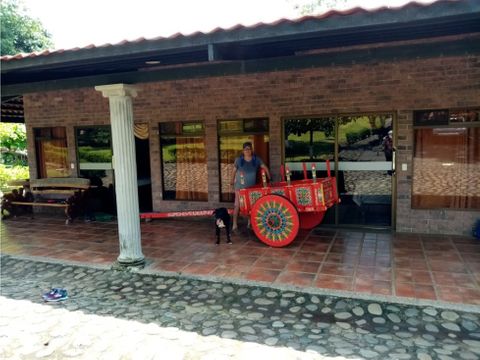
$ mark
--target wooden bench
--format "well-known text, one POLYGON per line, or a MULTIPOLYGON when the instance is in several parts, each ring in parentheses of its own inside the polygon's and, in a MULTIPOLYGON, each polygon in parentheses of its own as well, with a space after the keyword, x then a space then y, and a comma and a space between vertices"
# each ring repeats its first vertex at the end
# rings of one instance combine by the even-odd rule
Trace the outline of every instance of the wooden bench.
MULTIPOLYGON (((84 192, 89 189, 90 183, 89 179, 81 178, 48 178, 44 179, 39 179, 31 180, 29 184, 29 189, 24 188, 23 195, 18 192, 9 198, 7 195, 7 202, 2 201, 2 210, 9 207, 13 216, 16 216, 19 212, 17 207, 42 207, 63 208, 66 216, 66 224, 68 224, 78 215, 83 212, 84 192)), ((33 217, 33 211, 30 211, 33 217)))

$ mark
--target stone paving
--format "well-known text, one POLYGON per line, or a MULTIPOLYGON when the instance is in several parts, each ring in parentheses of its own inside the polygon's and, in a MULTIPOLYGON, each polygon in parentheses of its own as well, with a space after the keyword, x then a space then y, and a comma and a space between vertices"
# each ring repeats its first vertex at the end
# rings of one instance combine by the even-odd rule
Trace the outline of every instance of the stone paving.
POLYGON ((256 359, 264 357, 273 357, 281 359, 412 359, 469 360, 480 359, 480 308, 473 306, 444 308, 339 297, 303 292, 297 289, 266 287, 251 284, 216 282, 198 278, 116 271, 108 269, 47 262, 9 256, 1 256, 0 335, 0 359, 65 359, 256 359), (40 295, 52 287, 66 287, 70 298, 60 303, 43 303, 40 295))

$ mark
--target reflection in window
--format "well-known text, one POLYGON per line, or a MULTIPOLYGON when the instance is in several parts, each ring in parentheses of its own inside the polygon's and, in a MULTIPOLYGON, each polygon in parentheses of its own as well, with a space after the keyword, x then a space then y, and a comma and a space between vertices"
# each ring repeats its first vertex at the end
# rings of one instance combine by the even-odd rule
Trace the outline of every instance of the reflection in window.
POLYGON ((462 109, 448 110, 442 109, 444 110, 420 110, 414 111, 414 126, 434 126, 447 125, 457 123, 471 123, 480 122, 480 109, 462 109))
POLYGON ((220 200, 225 202, 234 201, 234 190, 232 184, 232 177, 235 159, 242 154, 242 144, 247 141, 252 142, 254 153, 262 159, 266 166, 269 166, 269 146, 268 123, 268 119, 262 118, 256 118, 254 119, 222 120, 218 123, 219 140, 220 176, 221 197, 220 200))
POLYGON ((103 185, 107 186, 114 183, 113 182, 112 151, 111 130, 109 126, 101 126, 97 127, 88 127, 76 128, 77 149, 79 164, 80 176, 92 179, 97 177, 103 180, 102 181, 103 185))
POLYGON ((413 166, 413 185, 412 208, 444 208, 467 209, 480 209, 480 127, 457 127, 431 128, 422 128, 414 130, 415 138, 413 166))
POLYGON ((163 194, 163 200, 181 200, 204 201, 208 201, 208 187, 207 166, 203 122, 171 122, 159 124, 162 162, 163 194))
MULTIPOLYGON (((304 176, 299 163, 323 162, 328 159, 334 161, 335 135, 335 118, 324 117, 322 118, 297 118, 284 120, 285 148, 285 159, 286 165, 290 168, 293 180, 302 179, 304 176)), ((326 176, 325 172, 318 172, 317 176, 326 176)))
POLYGON ((335 128, 335 120, 332 118, 303 118, 301 119, 287 119, 284 121, 285 143, 285 160, 289 162, 324 161, 328 159, 333 160, 334 156, 335 128))
POLYGON ((39 178, 64 177, 69 177, 69 172, 67 158, 67 152, 66 127, 49 127, 47 128, 40 128, 34 129, 36 150, 37 154, 38 174, 39 178))
MULTIPOLYGON (((393 128, 393 114, 373 114, 371 115, 318 117, 300 118, 288 118, 284 120, 285 148, 285 160, 292 172, 292 179, 300 179, 304 177, 301 163, 305 161, 308 170, 311 163, 316 162, 317 177, 326 177, 326 171, 320 171, 326 169, 325 160, 334 161, 336 149, 338 154, 338 162, 332 165, 332 173, 337 177, 337 187, 342 203, 327 211, 323 223, 356 224, 391 226, 391 203, 392 175, 391 167, 393 144, 393 131, 390 138, 390 132, 393 128)), ((311 177, 311 172, 307 172, 307 176, 311 177)))
POLYGON ((392 149, 393 144, 392 141, 386 150, 385 140, 389 138, 389 133, 392 129, 392 115, 366 115, 364 116, 343 116, 338 118, 338 127, 339 161, 391 161, 391 155, 389 156, 384 152, 392 149))

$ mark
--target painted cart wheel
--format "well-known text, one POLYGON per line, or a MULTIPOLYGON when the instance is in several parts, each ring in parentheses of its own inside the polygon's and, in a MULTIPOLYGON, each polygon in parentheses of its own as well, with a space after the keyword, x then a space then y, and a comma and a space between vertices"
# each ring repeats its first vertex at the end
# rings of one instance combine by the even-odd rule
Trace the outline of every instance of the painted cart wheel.
POLYGON ((311 229, 315 227, 321 223, 324 217, 326 212, 322 211, 323 212, 303 212, 299 214, 300 222, 300 228, 303 229, 311 229))
POLYGON ((251 225, 257 237, 266 244, 273 247, 282 247, 291 243, 295 238, 298 232, 300 224, 297 210, 293 204, 287 199, 278 195, 271 194, 262 197, 256 201, 251 210, 251 225))

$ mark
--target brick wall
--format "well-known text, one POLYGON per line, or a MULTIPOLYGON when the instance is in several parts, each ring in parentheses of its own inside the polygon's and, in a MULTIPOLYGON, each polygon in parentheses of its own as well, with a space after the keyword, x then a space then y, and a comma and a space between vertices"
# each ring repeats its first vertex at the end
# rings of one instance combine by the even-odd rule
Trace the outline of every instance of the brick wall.
MULTIPOLYGON (((480 56, 464 56, 440 57, 428 59, 414 59, 391 62, 372 61, 367 64, 356 64, 289 71, 136 84, 139 92, 133 103, 135 122, 149 123, 151 132, 150 142, 152 182, 154 211, 163 210, 213 208, 219 205, 219 180, 216 124, 218 119, 268 117, 270 122, 270 162, 273 173, 277 173, 281 162, 282 147, 281 136, 281 118, 285 116, 320 115, 351 113, 394 112, 398 120, 397 143, 399 149, 397 158, 398 164, 405 163, 409 167, 405 173, 399 170, 397 181, 397 231, 468 234, 473 223, 480 215, 479 211, 411 210, 410 205, 412 150, 413 144, 412 111, 416 109, 469 107, 480 107, 480 56), (204 120, 206 125, 206 144, 208 157, 209 185, 209 203, 169 201, 162 201, 158 125, 159 121, 204 120)), ((109 124, 109 112, 108 101, 92 88, 29 94, 24 97, 28 139, 33 140, 32 127, 63 125, 67 127, 70 162, 75 164, 72 176, 76 175, 76 160, 74 134, 74 126, 109 124)), ((29 156, 32 179, 36 176, 35 156, 29 156)), ((29 154, 34 154, 33 141, 29 141, 29 154)))

